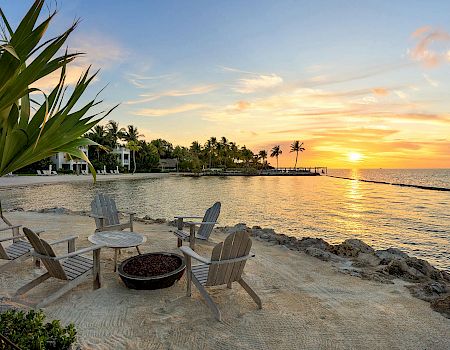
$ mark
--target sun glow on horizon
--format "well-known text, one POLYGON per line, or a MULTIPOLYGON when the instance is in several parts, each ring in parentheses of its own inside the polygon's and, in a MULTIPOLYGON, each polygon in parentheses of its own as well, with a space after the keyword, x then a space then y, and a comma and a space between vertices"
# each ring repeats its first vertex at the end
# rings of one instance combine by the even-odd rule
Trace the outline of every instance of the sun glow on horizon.
POLYGON ((348 154, 348 157, 349 161, 354 162, 358 162, 362 160, 363 156, 362 154, 356 152, 352 152, 348 154))

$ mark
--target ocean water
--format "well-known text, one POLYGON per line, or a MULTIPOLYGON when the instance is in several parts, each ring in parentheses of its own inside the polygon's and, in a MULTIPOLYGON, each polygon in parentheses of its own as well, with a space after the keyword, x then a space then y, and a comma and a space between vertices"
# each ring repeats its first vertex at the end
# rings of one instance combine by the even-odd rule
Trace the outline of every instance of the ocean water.
MULTIPOLYGON (((308 177, 206 177, 198 178, 171 176, 165 178, 141 179, 92 183, 69 183, 0 189, 0 197, 4 209, 22 208, 26 210, 53 207, 64 207, 74 210, 89 210, 91 199, 97 190, 115 197, 120 209, 134 211, 140 216, 148 215, 154 218, 171 218, 179 214, 199 215, 215 201, 222 201, 222 210, 219 219, 220 225, 232 225, 242 222, 252 225, 274 228, 276 232, 298 237, 320 237, 332 243, 340 242, 348 238, 359 238, 378 249, 397 247, 414 256, 425 259, 437 267, 450 270, 450 192, 395 186, 334 178, 326 176, 308 177)), ((399 171, 370 171, 358 173, 359 179, 368 176, 388 182, 413 181, 415 172, 421 185, 443 187, 449 184, 450 170, 409 170, 402 175, 399 171)), ((347 177, 353 173, 340 171, 339 175, 347 177)))

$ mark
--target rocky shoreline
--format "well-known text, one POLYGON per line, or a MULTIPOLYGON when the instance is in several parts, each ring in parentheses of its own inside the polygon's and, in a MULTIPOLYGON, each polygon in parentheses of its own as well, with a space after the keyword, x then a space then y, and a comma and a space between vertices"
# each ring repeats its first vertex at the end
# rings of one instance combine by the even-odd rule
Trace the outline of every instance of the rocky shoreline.
POLYGON ((244 222, 230 227, 219 227, 218 230, 226 234, 243 231, 248 232, 256 239, 283 246, 291 250, 303 252, 321 260, 330 262, 340 272, 364 279, 372 280, 383 283, 391 283, 397 278, 412 283, 406 287, 414 297, 430 302, 431 308, 450 319, 450 273, 437 269, 425 260, 412 257, 396 248, 390 248, 383 250, 375 250, 360 239, 348 239, 341 243, 333 245, 320 238, 312 238, 308 237, 298 238, 276 233, 273 229, 256 226, 248 227, 244 222))
MULTIPOLYGON (((392 284, 394 279, 400 279, 410 284, 406 286, 414 297, 424 300, 430 303, 431 308, 450 319, 450 273, 446 271, 437 269, 425 260, 412 257, 396 248, 390 248, 383 250, 375 250, 360 239, 348 239, 339 244, 331 244, 320 238, 312 238, 308 237, 298 238, 276 233, 274 229, 256 226, 250 227, 243 223, 232 226, 218 227, 217 230, 224 234, 246 231, 253 237, 258 240, 285 247, 290 250, 302 252, 318 259, 329 262, 340 272, 364 279, 392 284)), ((89 216, 90 211, 74 211, 64 208, 46 208, 34 211, 40 213, 50 213, 89 216)), ((135 217, 136 221, 146 224, 164 224, 175 226, 176 222, 163 219, 154 219, 147 215, 141 218, 135 217)), ((19 208, 10 211, 24 211, 19 208)))

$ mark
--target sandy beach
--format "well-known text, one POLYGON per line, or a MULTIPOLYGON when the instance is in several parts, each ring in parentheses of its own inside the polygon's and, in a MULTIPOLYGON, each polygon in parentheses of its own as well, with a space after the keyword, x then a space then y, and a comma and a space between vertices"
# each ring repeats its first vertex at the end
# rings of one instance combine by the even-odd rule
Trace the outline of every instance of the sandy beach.
MULTIPOLYGON (((93 291, 90 282, 83 284, 44 309, 49 318, 59 319, 65 324, 73 321, 78 331, 78 340, 83 349, 326 349, 450 349, 450 320, 432 310, 427 302, 412 297, 406 288, 406 282, 396 280, 394 284, 385 284, 361 279, 340 273, 328 262, 253 238, 253 249, 257 256, 246 265, 245 277, 263 300, 263 309, 259 310, 247 294, 236 284, 232 290, 217 287, 210 292, 222 312, 223 323, 216 322, 198 291, 193 288, 192 298, 185 297, 185 277, 171 288, 152 291, 138 291, 126 289, 120 279, 113 271, 113 250, 103 248, 101 254, 103 284, 101 289, 93 291)), ((12 221, 29 227, 45 229, 44 237, 50 240, 73 234, 79 235, 78 248, 90 245, 87 238, 94 230, 94 223, 90 217, 47 213, 13 212, 6 215, 12 221)), ((147 241, 142 247, 142 252, 161 251, 177 251, 175 237, 169 232, 171 228, 164 224, 149 224, 135 223, 135 231, 145 234, 147 241)), ((30 260, 0 272, 0 296, 9 297, 21 286, 42 273, 30 260)), ((49 290, 55 290, 60 283, 53 280, 42 284, 16 302, 28 305, 36 304, 49 290)), ((226 235, 216 231, 212 236, 212 242, 221 242, 226 235)), ((209 257, 211 246, 198 246, 199 253, 209 257)), ((123 251, 122 259, 135 254, 135 249, 123 251)))
MULTIPOLYGON (((57 175, 55 176, 18 176, 0 177, 0 187, 9 187, 33 185, 51 184, 60 183, 86 182, 93 181, 92 175, 57 175)), ((112 174, 104 175, 97 175, 97 181, 112 181, 128 179, 141 179, 154 178, 167 176, 170 174, 164 173, 138 173, 134 174, 122 174, 116 175, 112 174)))

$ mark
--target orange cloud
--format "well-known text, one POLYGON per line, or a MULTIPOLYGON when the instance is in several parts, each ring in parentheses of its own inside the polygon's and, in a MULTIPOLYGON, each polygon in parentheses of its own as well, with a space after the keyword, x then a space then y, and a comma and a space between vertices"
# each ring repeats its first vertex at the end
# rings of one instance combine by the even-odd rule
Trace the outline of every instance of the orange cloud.
POLYGON ((164 116, 168 115, 175 114, 201 109, 206 107, 206 105, 200 104, 183 104, 183 105, 162 109, 154 109, 148 108, 146 109, 142 109, 132 112, 135 115, 142 116, 155 117, 164 116))
POLYGON ((372 90, 373 94, 380 96, 386 96, 390 93, 389 92, 386 88, 373 88, 372 90))
POLYGON ((424 66, 429 67, 436 67, 441 63, 448 60, 446 51, 438 51, 430 46, 437 42, 444 43, 448 43, 450 40, 450 34, 444 31, 439 29, 435 29, 429 26, 425 27, 422 27, 413 32, 411 36, 418 41, 415 47, 411 50, 410 55, 412 59, 423 63, 424 66))

